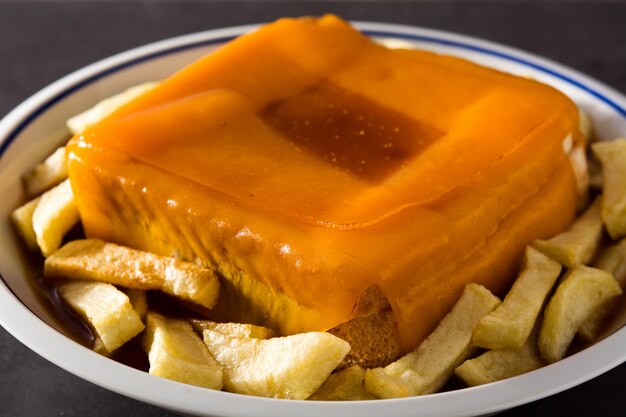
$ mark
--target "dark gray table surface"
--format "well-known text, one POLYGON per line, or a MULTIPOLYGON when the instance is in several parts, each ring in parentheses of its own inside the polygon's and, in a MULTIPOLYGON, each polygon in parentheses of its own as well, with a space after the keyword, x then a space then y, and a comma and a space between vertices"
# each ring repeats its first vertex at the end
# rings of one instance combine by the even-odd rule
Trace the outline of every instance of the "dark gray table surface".
MULTIPOLYGON (((270 21, 281 16, 334 12, 348 19, 402 23, 454 31, 508 44, 548 57, 582 71, 626 93, 626 3, 621 1, 408 1, 339 1, 335 2, 257 1, 10 1, 0 0, 0 117, 27 97, 54 80, 89 63, 132 47, 177 35, 226 26, 270 21)), ((0 327, 0 416, 170 416, 169 412, 115 394, 77 378, 36 355, 0 327)), ((586 416, 591 415, 622 416, 626 407, 626 364, 595 379, 554 396, 505 412, 502 416, 586 416)))

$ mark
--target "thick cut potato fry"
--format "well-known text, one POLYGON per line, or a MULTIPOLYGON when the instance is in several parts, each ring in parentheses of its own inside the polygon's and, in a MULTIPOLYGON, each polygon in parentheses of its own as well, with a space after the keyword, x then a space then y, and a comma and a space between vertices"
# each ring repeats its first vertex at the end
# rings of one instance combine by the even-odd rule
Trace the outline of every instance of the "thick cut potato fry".
POLYGON ((532 247, 527 247, 522 271, 503 301, 496 309, 482 318, 473 333, 473 345, 490 349, 517 348, 522 347, 532 331, 538 316, 545 301, 561 271, 561 265, 532 247))
POLYGON ((61 298, 85 320, 93 329, 107 352, 112 352, 142 331, 144 326, 139 316, 133 308, 127 296, 110 284, 100 282, 80 281, 68 281, 58 284, 58 291, 61 298))
POLYGON ((569 229, 548 240, 537 240, 533 242, 533 246, 542 252, 556 260, 565 266, 570 267, 579 264, 585 264, 590 262, 597 250, 601 240, 603 228, 600 205, 600 200, 596 198, 596 201, 571 225, 569 229))
MULTIPOLYGON (((522 374, 539 368, 543 366, 543 362, 540 357, 537 345, 537 330, 535 330, 521 347, 490 350, 475 358, 467 360, 461 365, 455 369, 455 375, 465 382, 469 386, 475 386, 497 381, 522 374)), ((535 325, 535 329, 539 327, 535 325)))
POLYGON ((45 257, 49 256, 61 246, 64 235, 76 224, 79 222, 79 215, 72 190, 69 180, 65 180, 60 184, 43 194, 33 213, 32 222, 38 246, 45 257))
POLYGON ((584 137, 587 141, 591 141, 593 136, 592 125, 591 119, 587 113, 579 110, 579 128, 580 132, 584 137))
POLYGON ((198 304, 211 309, 217 301, 219 290, 219 281, 214 272, 191 263, 128 248, 94 239, 86 239, 69 242, 47 259, 44 264, 44 277, 103 281, 129 288, 148 290, 159 290, 175 296, 198 304))
MULTIPOLYGON (((611 273, 617 281, 622 289, 626 288, 626 239, 622 239, 620 242, 600 252, 594 261, 592 266, 611 273)), ((611 298, 594 310, 581 325, 577 333, 589 341, 595 340, 600 334, 608 320, 611 314, 619 305, 619 298, 611 298)))
POLYGON ((139 316, 144 320, 148 310, 148 304, 146 291, 137 289, 129 288, 121 288, 122 292, 127 295, 132 306, 139 316))
POLYGON ((67 126, 74 135, 82 133, 86 129, 98 123, 129 102, 142 95, 155 87, 159 83, 153 82, 148 82, 128 88, 127 90, 98 102, 95 106, 71 118, 67 122, 67 126))
POLYGON ((617 239, 626 235, 626 162, 626 139, 617 139, 610 142, 600 142, 592 144, 592 150, 601 163, 602 167, 603 187, 601 213, 604 224, 611 238, 617 239))
POLYGON ((27 193, 32 197, 36 196, 67 179, 68 175, 65 152, 65 147, 60 147, 41 163, 37 165, 29 172, 24 177, 24 183, 27 193))
POLYGON ((262 339, 268 339, 274 336, 274 332, 269 328, 250 324, 236 323, 219 323, 214 321, 194 319, 190 321, 195 331, 202 334, 204 330, 213 330, 232 337, 248 337, 262 339))
POLYGON ((146 329, 142 341, 143 346, 148 355, 150 365, 149 373, 164 378, 211 389, 221 390, 223 383, 223 369, 211 355, 206 347, 187 321, 170 319, 153 312, 148 312, 146 319, 146 329))
POLYGON ((609 299, 622 293, 620 286, 610 273, 593 268, 580 265, 571 269, 560 284, 545 309, 544 318, 539 335, 538 345, 542 358, 550 363, 558 361, 564 357, 567 349, 583 321, 600 305, 609 299))
POLYGON ((111 352, 108 351, 105 346, 101 338, 97 335, 95 335, 95 340, 94 338, 92 350, 97 353, 104 356, 109 357, 111 356, 111 352))
POLYGON ((468 358, 475 349, 471 342, 473 331, 480 319, 497 307, 500 301, 485 288, 476 284, 467 284, 461 296, 448 315, 441 321, 437 327, 415 350, 384 368, 367 369, 365 379, 365 388, 371 393, 381 398, 389 398, 413 396, 432 393, 440 389, 452 374, 455 368, 468 358))
POLYGON ((37 239, 33 226, 33 214, 41 198, 38 197, 21 206, 13 211, 11 215, 11 220, 25 243, 29 250, 34 251, 39 250, 37 239))
POLYGON ((203 335, 204 341, 211 353, 224 368, 224 388, 232 392, 267 397, 304 400, 314 393, 341 362, 351 348, 344 340, 325 332, 312 332, 268 339, 261 339, 245 337, 232 337, 213 330, 204 330, 203 335))
POLYGON ((373 395, 366 391, 363 385, 363 381, 365 376, 365 369, 358 365, 352 366, 331 374, 315 393, 308 400, 329 401, 343 401, 370 400, 377 398, 373 395))
POLYGON ((603 187, 603 178, 601 165, 594 159, 588 159, 587 164, 588 168, 589 182, 590 187, 596 190, 601 191, 603 187))

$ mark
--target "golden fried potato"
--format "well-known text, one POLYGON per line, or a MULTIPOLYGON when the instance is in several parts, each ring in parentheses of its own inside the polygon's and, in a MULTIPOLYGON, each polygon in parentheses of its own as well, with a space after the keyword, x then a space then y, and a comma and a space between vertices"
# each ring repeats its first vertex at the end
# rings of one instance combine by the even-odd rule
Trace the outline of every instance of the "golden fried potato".
POLYGON ((190 322, 195 331, 202 334, 204 330, 213 330, 232 337, 248 337, 262 339, 268 339, 275 336, 272 329, 266 327, 249 324, 237 323, 220 323, 208 320, 202 320, 192 319, 190 322))
POLYGON ((79 222, 79 215, 72 190, 69 180, 65 180, 60 184, 43 194, 33 213, 32 222, 38 246, 45 257, 49 256, 61 246, 64 235, 75 225, 79 222))
POLYGON ((581 110, 579 110, 579 128, 580 132, 584 137, 587 141, 591 141, 593 135, 592 128, 592 123, 590 118, 588 114, 581 110))
POLYGON ((129 102, 142 95, 155 87, 159 83, 153 82, 147 82, 129 88, 122 92, 101 101, 91 108, 71 118, 67 121, 67 125, 73 135, 81 133, 89 127, 98 123, 129 102))
POLYGON ((51 278, 64 278, 102 281, 125 287, 146 290, 159 290, 188 301, 193 302, 210 309, 216 304, 219 291, 219 281, 214 272, 194 264, 105 242, 95 239, 85 239, 69 242, 47 259, 44 264, 44 276, 51 278))
POLYGON ((11 214, 11 219, 18 232, 29 250, 34 251, 39 250, 37 239, 33 226, 33 213, 41 198, 38 197, 34 199, 16 209, 11 214))
MULTIPOLYGON (((621 241, 601 251, 597 256, 592 265, 594 267, 611 273, 623 290, 626 286, 626 239, 622 239, 621 241)), ((611 298, 594 310, 583 322, 578 330, 578 334, 588 341, 594 341, 600 334, 612 313, 619 305, 619 298, 611 298)))
POLYGON ((67 179, 68 176, 65 152, 65 147, 60 147, 41 163, 37 165, 23 177, 25 187, 28 194, 32 197, 36 196, 67 179))
POLYGON ((539 335, 538 345, 542 358, 550 363, 558 361, 564 357, 567 349, 583 321, 600 305, 609 299, 622 293, 620 286, 610 273, 586 266, 578 265, 571 269, 566 275, 547 305, 544 314, 544 318, 539 335))
POLYGON ((497 381, 523 374, 544 366, 537 347, 537 332, 535 329, 521 347, 490 350, 475 358, 467 360, 461 365, 455 369, 455 375, 465 382, 469 386, 475 386, 497 381))
POLYGON ((94 335, 94 338, 92 350, 97 353, 104 356, 109 357, 110 357, 112 353, 107 350, 102 340, 98 335, 94 335))
POLYGON ((366 391, 363 385, 363 381, 365 376, 365 369, 358 365, 354 365, 332 374, 331 374, 312 396, 308 398, 309 400, 328 401, 347 401, 366 400, 377 399, 374 395, 366 391))
POLYGON ((208 329, 203 331, 204 341, 211 353, 224 368, 224 388, 232 392, 266 397, 296 399, 305 399, 312 395, 341 362, 350 349, 349 344, 341 339, 325 332, 312 332, 268 339, 261 339, 245 337, 233 337, 208 329))
POLYGON ((149 373, 163 378, 211 389, 221 390, 223 383, 223 369, 210 354, 207 348, 188 322, 184 320, 169 319, 153 312, 148 312, 146 319, 146 330, 143 336, 142 342, 144 349, 148 354, 150 366, 149 373))
POLYGON ((610 142, 597 142, 592 145, 592 150, 602 165, 603 185, 601 212, 603 222, 611 238, 616 239, 623 237, 626 233, 626 139, 617 139, 610 142))
POLYGON ((130 288, 121 288, 121 291, 128 297, 131 304, 134 309, 141 318, 144 320, 148 310, 148 304, 146 291, 138 289, 130 288))
POLYGON ((561 272, 561 265, 532 247, 527 247, 522 271, 503 301, 496 309, 482 318, 474 330, 472 343, 477 346, 490 349, 517 348, 522 347, 531 333, 537 318, 545 301, 561 272))
POLYGON ((452 374, 455 368, 468 358, 475 349, 471 342, 473 331, 480 319, 497 307, 501 301, 485 288, 476 284, 467 284, 461 296, 448 315, 442 320, 434 331, 412 352, 384 368, 367 369, 364 385, 369 392, 380 398, 389 398, 413 396, 432 393, 440 389, 452 374))
POLYGON ((142 331, 144 327, 140 317, 133 308, 127 296, 110 284, 90 281, 68 281, 58 284, 58 290, 60 297, 91 326, 107 352, 112 352, 142 331))
POLYGON ((600 200, 596 199, 592 205, 571 225, 569 229, 548 240, 535 240, 532 245, 537 249, 561 263, 563 265, 569 267, 579 264, 585 264, 590 262, 598 248, 601 240, 603 228, 600 205, 600 200))

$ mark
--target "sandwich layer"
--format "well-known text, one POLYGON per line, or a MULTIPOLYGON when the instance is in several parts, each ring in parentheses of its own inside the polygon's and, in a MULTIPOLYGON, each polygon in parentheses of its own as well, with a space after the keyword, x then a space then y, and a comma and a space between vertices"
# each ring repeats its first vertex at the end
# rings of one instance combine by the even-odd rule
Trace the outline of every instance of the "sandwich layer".
POLYGON ((577 186, 561 141, 570 134, 577 135, 578 115, 575 106, 559 92, 537 82, 507 75, 460 59, 421 51, 390 50, 374 43, 334 16, 317 19, 284 19, 238 39, 185 68, 104 121, 69 141, 69 173, 86 235, 166 255, 175 255, 216 269, 224 279, 220 301, 214 313, 224 319, 266 324, 286 334, 312 330, 327 330, 355 318, 357 303, 366 289, 377 286, 390 303, 398 343, 406 351, 427 335, 455 302, 466 282, 478 282, 501 294, 510 284, 524 248, 532 239, 548 237, 565 228, 574 218, 577 186))

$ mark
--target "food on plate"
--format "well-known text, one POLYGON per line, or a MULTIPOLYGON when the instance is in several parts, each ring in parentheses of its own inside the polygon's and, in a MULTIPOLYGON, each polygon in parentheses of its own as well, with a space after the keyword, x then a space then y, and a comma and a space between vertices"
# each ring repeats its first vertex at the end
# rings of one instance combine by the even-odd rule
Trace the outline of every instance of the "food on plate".
POLYGON ((420 395, 436 392, 442 387, 452 374, 455 368, 465 361, 475 349, 471 342, 474 329, 482 317, 489 313, 500 304, 500 300, 482 286, 475 284, 467 284, 459 300, 431 334, 412 352, 383 368, 367 369, 364 384, 368 391, 381 398, 393 398, 420 395))
POLYGON ((223 369, 215 360, 199 337, 192 328, 189 322, 182 320, 170 319, 154 312, 148 312, 146 319, 146 330, 143 335, 142 342, 145 351, 147 352, 150 364, 149 373, 160 377, 207 388, 220 390, 223 385, 223 369))
POLYGON ((27 193, 31 196, 36 196, 67 179, 67 165, 65 159, 65 147, 60 147, 41 163, 37 165, 29 172, 24 175, 24 182, 27 193))
POLYGON ((486 315, 480 320, 473 333, 472 341, 475 346, 491 349, 516 348, 522 347, 530 335, 547 297, 558 278, 562 267, 555 261, 531 247, 527 247, 523 269, 501 304, 493 311, 486 315))
MULTIPOLYGON (((593 267, 606 271, 612 274, 619 284, 623 291, 626 287, 626 239, 622 239, 617 243, 600 251, 593 263, 593 267)), ((597 339, 605 328, 608 321, 620 304, 620 300, 616 298, 612 298, 594 310, 581 325, 577 333, 588 341, 593 341, 597 339)))
POLYGON ((603 230, 603 225, 600 210, 600 199, 597 199, 567 230, 547 240, 538 240, 533 242, 533 246, 554 259, 564 266, 569 267, 579 264, 586 264, 590 262, 595 254, 601 242, 603 230))
POLYGON ((62 299, 89 324, 107 352, 111 353, 141 332, 144 328, 141 318, 133 308, 127 296, 111 284, 100 282, 78 281, 68 281, 59 284, 57 288, 62 299))
POLYGON ((579 128, 580 132, 588 141, 594 139, 593 132, 593 127, 591 119, 588 114, 583 111, 579 111, 579 128))
POLYGON ((617 186, 624 165, 619 144, 595 150, 603 166, 590 178, 586 154, 591 125, 567 97, 547 86, 476 65, 462 59, 401 48, 394 51, 376 44, 333 15, 317 19, 283 19, 237 39, 164 80, 131 88, 67 121, 74 138, 26 176, 25 187, 43 195, 12 212, 12 220, 29 247, 42 250, 45 277, 94 330, 94 351, 116 358, 119 351, 109 322, 120 319, 106 301, 101 312, 91 313, 97 293, 117 304, 121 315, 146 328, 142 338, 152 374, 203 387, 278 398, 334 400, 389 398, 428 394, 440 390, 454 374, 468 385, 478 385, 529 371, 547 362, 563 357, 575 333, 596 337, 626 276, 622 244, 599 250, 604 227, 619 229, 623 194, 617 186), (80 218, 86 237, 61 245, 64 235, 80 218), (550 293, 561 272, 560 262, 569 271, 551 299, 550 293), (604 187, 589 193, 589 183, 604 177, 604 187), (588 197, 598 191, 603 194, 590 206, 588 197), (524 265, 513 283, 525 250, 524 265), (574 221, 577 209, 585 212, 574 221))
POLYGON ((309 332, 283 337, 264 339, 249 337, 236 337, 206 328, 203 332, 203 339, 211 354, 224 368, 224 388, 231 392, 275 398, 306 399, 313 394, 341 362, 350 349, 350 345, 343 340, 326 332, 309 332))
MULTIPOLYGON (((413 50, 391 50, 375 43, 333 15, 320 18, 283 19, 237 39, 171 76, 73 139, 67 145, 69 172, 86 235, 166 256, 176 256, 216 270, 222 280, 222 292, 212 314, 214 319, 264 325, 284 334, 330 330, 343 324, 343 334, 349 333, 356 306, 371 286, 377 286, 388 301, 390 317, 386 322, 396 339, 372 351, 400 353, 410 351, 432 331, 453 305, 467 283, 476 282, 501 295, 510 285, 526 245, 536 238, 547 238, 565 229, 574 218, 577 201, 576 180, 562 142, 567 139, 572 147, 583 140, 578 129, 578 109, 569 99, 551 87, 480 66, 458 58, 413 50)), ((357 362, 370 367, 373 358, 363 357, 357 362)), ((371 314, 372 328, 382 323, 371 314)), ((355 332, 367 330, 361 321, 355 332)))
POLYGON ((122 292, 128 297, 131 304, 133 308, 137 313, 143 321, 148 311, 148 304, 146 291, 138 289, 132 288, 121 288, 122 292))
POLYGON ((174 258, 161 256, 128 248, 94 239, 81 239, 69 242, 46 259, 44 263, 44 277, 49 278, 60 278, 101 281, 130 288, 146 290, 159 290, 210 309, 216 304, 219 292, 219 281, 213 271, 191 263, 181 261, 174 258))
POLYGON ((44 256, 49 256, 61 246, 64 235, 75 225, 80 221, 79 214, 74 198, 71 182, 67 179, 58 185, 42 194, 37 205, 35 207, 32 218, 33 229, 36 237, 37 244, 44 256))
POLYGON ((11 220, 29 250, 34 251, 40 250, 37 242, 37 238, 33 226, 33 213, 40 200, 39 196, 14 210, 11 214, 11 220))
POLYGON ((195 331, 202 334, 204 330, 212 330, 233 337, 248 337, 262 339, 266 339, 274 337, 274 332, 270 329, 265 327, 241 323, 220 323, 208 320, 191 319, 191 323, 195 331))
POLYGON ((93 107, 71 118, 67 122, 67 126, 72 134, 80 134, 86 129, 98 123, 109 116, 123 106, 142 95, 156 86, 157 82, 147 82, 128 88, 122 92, 105 99, 99 102, 93 107))
POLYGON ((537 331, 538 325, 535 329, 520 347, 502 348, 495 349, 485 352, 479 356, 468 360, 455 369, 455 375, 469 386, 475 386, 497 381, 523 374, 542 367, 544 363, 540 357, 537 345, 537 331))
POLYGON ((325 381, 308 399, 320 401, 344 401, 367 400, 377 399, 374 395, 370 393, 364 388, 363 383, 365 375, 365 369, 357 364, 352 366, 338 371, 330 375, 325 381))
POLYGON ((548 362, 556 362, 564 357, 567 349, 583 321, 599 306, 608 300, 622 293, 620 286, 612 275, 605 271, 581 265, 577 265, 569 270, 546 307, 538 341, 541 357, 548 362))
POLYGON ((603 189, 601 211, 602 219, 609 235, 614 239, 622 237, 626 234, 626 166, 623 162, 626 157, 626 139, 618 139, 608 142, 600 142, 592 144, 592 149, 594 154, 599 160, 602 166, 603 189))

